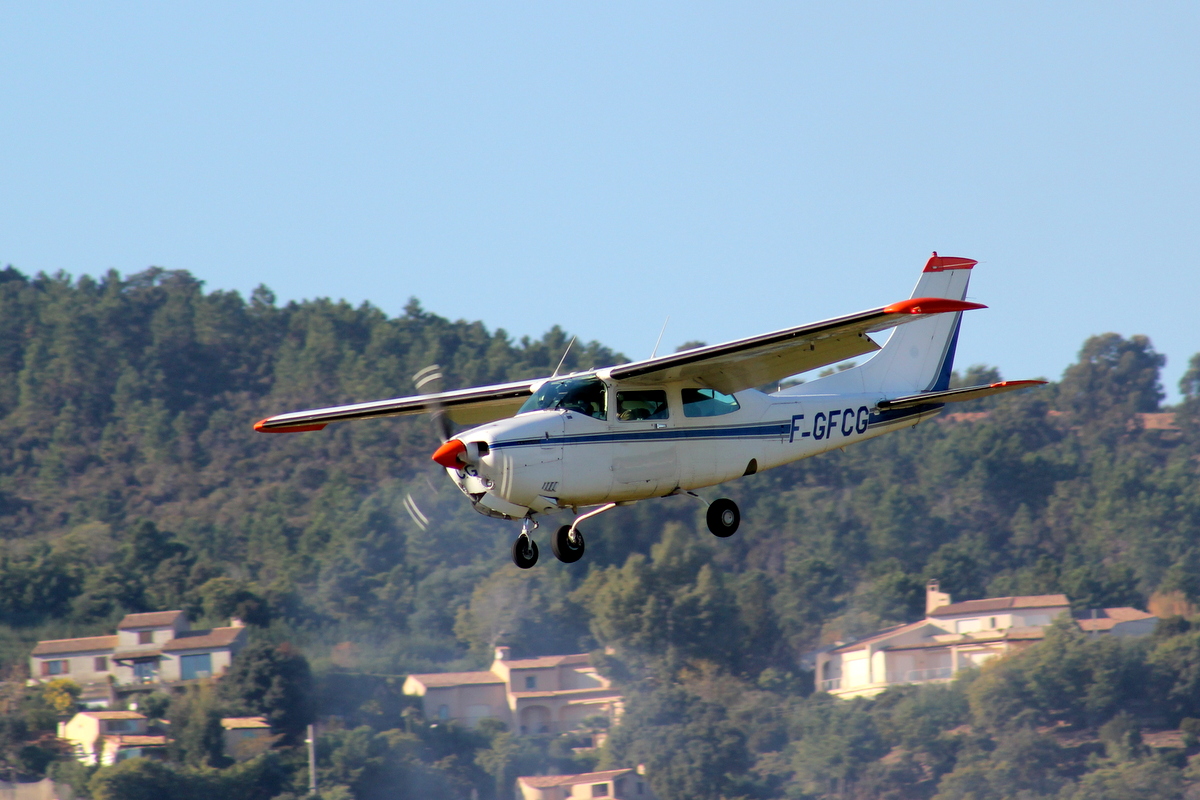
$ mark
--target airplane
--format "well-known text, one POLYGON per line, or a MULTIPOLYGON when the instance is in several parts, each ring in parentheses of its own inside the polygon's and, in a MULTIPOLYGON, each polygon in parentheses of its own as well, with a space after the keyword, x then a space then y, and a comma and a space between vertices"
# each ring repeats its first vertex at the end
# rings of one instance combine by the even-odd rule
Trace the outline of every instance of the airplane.
MULTIPOLYGON (((282 414, 259 421, 255 430, 275 433, 317 431, 334 422, 430 413, 445 433, 433 457, 480 514, 523 523, 511 549, 515 565, 526 570, 537 563, 539 552, 533 537, 541 515, 570 512, 576 517, 553 532, 550 547, 560 562, 575 563, 586 548, 579 524, 611 509, 651 498, 687 494, 707 503, 706 523, 713 534, 724 539, 739 530, 741 510, 727 497, 706 502, 695 491, 912 426, 939 414, 944 405, 1045 384, 1039 380, 1009 381, 951 389, 949 382, 963 312, 987 307, 964 299, 975 260, 932 253, 910 299, 829 320, 614 366, 551 377, 282 414), (777 385, 788 377, 873 353, 862 364, 769 393, 755 387, 777 385), (451 436, 445 417, 470 428, 451 436), (894 328, 882 348, 871 335, 894 328)), ((441 377, 436 365, 415 375, 418 391, 441 377)))

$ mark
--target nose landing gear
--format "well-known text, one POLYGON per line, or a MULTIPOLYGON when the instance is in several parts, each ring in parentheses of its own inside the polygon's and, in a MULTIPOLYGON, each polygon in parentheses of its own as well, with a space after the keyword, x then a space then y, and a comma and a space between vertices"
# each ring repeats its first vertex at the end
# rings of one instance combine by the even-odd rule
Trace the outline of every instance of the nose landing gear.
POLYGON ((530 535, 538 526, 537 522, 530 517, 525 517, 521 532, 514 542, 512 548, 512 558, 515 565, 521 569, 528 569, 533 567, 537 562, 539 554, 537 545, 530 535))
POLYGON ((524 531, 515 539, 512 549, 512 557, 515 565, 522 569, 528 569, 534 566, 537 562, 539 554, 537 544, 524 531))

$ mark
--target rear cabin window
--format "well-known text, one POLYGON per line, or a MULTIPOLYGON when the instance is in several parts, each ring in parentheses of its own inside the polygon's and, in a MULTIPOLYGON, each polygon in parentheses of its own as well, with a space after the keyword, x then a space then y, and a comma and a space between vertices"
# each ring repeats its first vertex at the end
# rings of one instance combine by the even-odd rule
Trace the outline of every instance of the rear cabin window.
POLYGON ((690 418, 719 416, 737 411, 740 407, 735 397, 721 393, 713 389, 702 389, 686 388, 681 391, 684 415, 690 418))
POLYGON ((639 390, 635 391, 617 391, 617 418, 622 421, 659 420, 669 418, 666 392, 662 390, 639 390))

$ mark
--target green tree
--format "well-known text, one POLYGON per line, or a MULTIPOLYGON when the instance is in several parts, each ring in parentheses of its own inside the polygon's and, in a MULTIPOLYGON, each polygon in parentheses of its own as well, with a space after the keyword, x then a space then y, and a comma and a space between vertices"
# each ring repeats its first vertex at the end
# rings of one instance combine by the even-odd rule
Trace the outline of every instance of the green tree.
POLYGON ((613 734, 605 760, 609 764, 645 763, 652 788, 661 797, 686 797, 701 800, 713 800, 728 794, 737 776, 745 772, 749 765, 744 734, 728 720, 722 707, 677 688, 662 688, 631 702, 631 709, 613 734))
POLYGON ((216 688, 210 682, 188 687, 185 693, 175 698, 168 711, 171 722, 172 746, 176 760, 191 766, 223 766, 229 762, 223 750, 223 729, 220 722, 225 713, 225 708, 218 695, 216 688))
POLYGON ((230 701, 245 708, 249 713, 265 716, 272 727, 294 740, 298 739, 313 716, 313 685, 311 672, 307 660, 288 644, 274 645, 260 642, 251 644, 239 653, 222 679, 220 685, 221 694, 230 701))
POLYGON ((1149 339, 1143 335, 1125 339, 1114 332, 1088 338, 1079 354, 1079 361, 1065 370, 1059 390, 1064 404, 1082 421, 1092 424, 1104 421, 1110 422, 1126 418, 1134 413, 1156 411, 1163 397, 1158 372, 1165 363, 1165 357, 1155 352, 1149 339))

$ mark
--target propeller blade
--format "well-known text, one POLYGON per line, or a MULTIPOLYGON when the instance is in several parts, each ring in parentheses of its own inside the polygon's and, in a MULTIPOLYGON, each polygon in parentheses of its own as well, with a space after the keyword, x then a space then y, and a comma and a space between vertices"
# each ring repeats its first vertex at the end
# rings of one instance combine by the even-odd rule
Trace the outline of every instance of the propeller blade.
MULTIPOLYGON (((417 372, 413 377, 416 388, 422 394, 435 394, 442 391, 443 374, 440 365, 432 364, 417 372)), ((451 436, 453 431, 450 420, 445 414, 440 404, 431 404, 433 410, 429 413, 436 434, 444 444, 451 436)))

